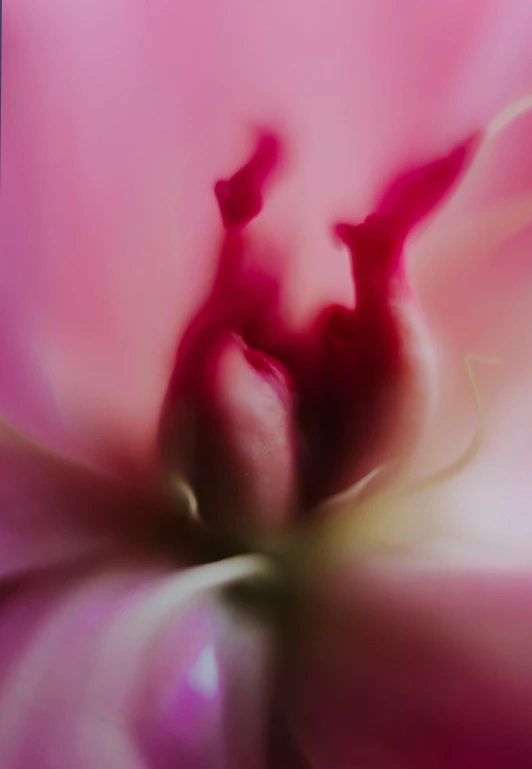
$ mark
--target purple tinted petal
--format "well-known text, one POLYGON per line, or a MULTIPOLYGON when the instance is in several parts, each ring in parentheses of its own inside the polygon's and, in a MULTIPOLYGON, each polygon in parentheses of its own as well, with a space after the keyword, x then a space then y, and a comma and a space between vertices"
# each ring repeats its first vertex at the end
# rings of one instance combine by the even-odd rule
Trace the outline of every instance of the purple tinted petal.
POLYGON ((0 752, 5 769, 64 767, 110 769, 114 767, 165 769, 177 766, 187 769, 245 769, 259 765, 263 754, 261 702, 265 699, 267 649, 261 627, 242 623, 218 601, 227 584, 256 571, 252 559, 225 563, 173 575, 139 561, 68 573, 23 584, 3 600, 0 634, 0 752), (240 639, 240 658, 230 657, 227 650, 234 638, 240 639), (245 680, 238 679, 244 667, 247 671, 245 680), (246 759, 252 755, 259 763, 250 764, 246 759), (242 650, 248 645, 247 662, 242 650))

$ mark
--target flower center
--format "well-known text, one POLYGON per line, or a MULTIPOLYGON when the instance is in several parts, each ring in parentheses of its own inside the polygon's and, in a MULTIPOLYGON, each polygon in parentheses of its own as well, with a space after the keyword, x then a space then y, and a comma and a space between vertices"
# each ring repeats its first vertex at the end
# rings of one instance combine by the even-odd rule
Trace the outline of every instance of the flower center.
POLYGON ((336 304, 327 308, 304 334, 289 329, 280 315, 280 285, 274 277, 249 265, 246 227, 262 210, 264 194, 280 154, 280 142, 272 133, 262 133, 251 157, 229 180, 218 181, 214 188, 224 229, 216 277, 206 301, 189 326, 181 342, 161 418, 160 433, 161 456, 168 472, 184 479, 195 495, 201 519, 220 531, 254 535, 281 531, 288 520, 306 515, 330 495, 344 490, 374 468, 378 455, 397 452, 397 443, 391 440, 403 404, 405 387, 413 377, 411 340, 405 329, 405 311, 412 302, 403 266, 403 244, 412 227, 440 202, 471 157, 477 139, 466 141, 443 158, 399 176, 386 188, 373 213, 359 224, 338 223, 333 232, 349 249, 357 298, 354 310, 336 304))

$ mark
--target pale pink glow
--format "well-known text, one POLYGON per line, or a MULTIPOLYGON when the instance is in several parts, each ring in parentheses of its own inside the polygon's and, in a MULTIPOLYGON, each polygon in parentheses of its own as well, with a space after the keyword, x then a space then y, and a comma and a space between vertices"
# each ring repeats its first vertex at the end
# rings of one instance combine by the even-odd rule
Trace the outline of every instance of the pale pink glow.
POLYGON ((428 229, 412 242, 410 255, 415 281, 434 330, 441 342, 438 375, 441 394, 437 419, 429 429, 428 452, 433 463, 445 463, 460 452, 474 429, 475 416, 472 395, 465 373, 464 356, 471 352, 499 359, 497 366, 476 368, 486 425, 481 451, 469 470, 438 491, 440 527, 456 546, 461 537, 467 541, 465 552, 477 549, 489 560, 526 565, 530 563, 528 460, 530 453, 529 386, 531 351, 529 328, 531 271, 530 248, 532 228, 532 170, 529 147, 532 140, 532 106, 527 99, 506 113, 509 122, 496 121, 493 134, 488 130, 485 143, 463 184, 428 229))
MULTIPOLYGON (((2 186, 0 206, 0 413, 46 445, 106 472, 106 476, 63 462, 0 428, 0 575, 6 580, 0 622, 0 758, 4 769, 170 769, 269 769, 270 697, 281 694, 286 727, 314 769, 351 769, 355 755, 363 769, 473 769, 521 769, 531 757, 530 577, 532 530, 530 519, 530 247, 532 235, 532 110, 524 110, 499 131, 492 121, 504 108, 532 91, 532 7, 529 0, 328 0, 197 0, 6 0, 3 11, 2 92, 2 186), (406 168, 424 165, 485 128, 485 142, 464 181, 445 207, 407 242, 413 282, 439 355, 436 411, 420 453, 429 470, 456 457, 471 435, 477 417, 462 362, 466 352, 501 356, 501 366, 479 374, 487 428, 481 450, 465 473, 396 512, 399 544, 390 556, 361 541, 355 555, 326 552, 317 560, 311 606, 281 693, 275 690, 272 638, 263 624, 230 611, 223 591, 235 580, 264 573, 258 557, 236 558, 187 570, 185 533, 156 529, 156 501, 109 479, 154 462, 157 424, 179 339, 210 287, 222 232, 212 185, 246 161, 259 125, 280 133, 287 151, 260 217, 249 226, 259 258, 282 275, 281 304, 289 325, 301 330, 327 302, 354 303, 348 256, 330 235, 336 221, 361 222, 374 208, 387 183, 406 168), (413 519, 423 522, 415 536, 400 539, 413 519)), ((221 371, 223 408, 234 423, 254 416, 254 402, 235 401, 221 371)), ((278 421, 281 454, 291 429, 271 388, 262 393, 278 421)), ((266 493, 286 499, 292 487, 272 463, 266 493)), ((254 391, 253 372, 242 368, 243 395, 254 391)))

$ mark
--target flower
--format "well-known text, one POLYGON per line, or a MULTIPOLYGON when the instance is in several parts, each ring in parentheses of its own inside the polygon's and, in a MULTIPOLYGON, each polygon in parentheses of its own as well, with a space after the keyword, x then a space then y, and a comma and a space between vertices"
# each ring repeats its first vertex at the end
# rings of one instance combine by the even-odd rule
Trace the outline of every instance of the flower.
POLYGON ((160 443, 167 474, 193 492, 203 519, 216 528, 242 533, 255 529, 266 533, 285 528, 289 517, 305 515, 333 494, 343 492, 375 468, 376 459, 391 464, 393 455, 405 455, 405 444, 416 442, 420 419, 425 418, 422 347, 417 319, 403 264, 404 243, 412 228, 431 212, 465 169, 478 141, 474 136, 440 159, 397 177, 381 196, 374 211, 359 224, 337 223, 334 234, 350 251, 357 306, 329 305, 306 332, 293 332, 283 321, 277 280, 251 262, 254 246, 246 237, 248 226, 262 212, 264 186, 279 156, 279 141, 273 134, 263 133, 250 160, 228 179, 216 182, 215 189, 226 234, 220 249, 219 265, 209 297, 183 335, 161 418, 160 443))
MULTIPOLYGON (((524 420, 527 296, 519 254, 530 218, 527 109, 492 123, 494 114, 530 89, 530 10, 521 2, 431 4, 378 2, 289 3, 139 3, 18 0, 4 9, 1 244, 3 258, 0 405, 5 416, 36 441, 5 425, 0 448, 3 605, 1 620, 0 752, 4 766, 264 766, 305 760, 321 769, 360 765, 524 766, 529 758, 527 594, 526 439, 516 440, 524 420), (190 444, 176 431, 177 459, 163 438, 173 406, 184 404, 182 384, 159 420, 176 353, 187 329, 194 361, 199 359, 192 325, 213 281, 220 223, 212 186, 216 179, 234 180, 238 167, 273 171, 274 139, 250 148, 250 125, 272 125, 286 150, 286 163, 266 191, 264 208, 246 232, 258 246, 252 263, 281 273, 281 282, 251 281, 296 352, 316 310, 353 301, 348 265, 329 234, 334 221, 366 223, 337 230, 344 241, 386 235, 377 216, 406 210, 392 180, 443 157, 447 170, 471 133, 484 128, 484 139, 464 181, 424 231, 420 227, 407 242, 411 273, 439 354, 437 413, 427 429, 433 466, 454 455, 473 415, 470 391, 456 372, 465 352, 504 354, 504 361, 481 387, 487 428, 481 452, 464 473, 409 497, 404 490, 405 467, 357 504, 356 514, 322 516, 299 563, 289 541, 289 558, 276 549, 290 531, 294 496, 306 514, 373 468, 376 459, 354 445, 338 414, 334 462, 323 453, 323 393, 339 387, 338 398, 360 418, 336 374, 316 393, 301 387, 302 371, 277 345, 249 350, 231 327, 204 356, 219 397, 213 412, 226 442, 213 456, 237 460, 219 474, 243 495, 237 517, 220 518, 218 506, 199 505, 214 535, 186 516, 209 485, 180 477, 170 498, 157 450, 170 470, 180 470, 190 444), (268 464, 268 482, 255 470, 240 416, 255 428, 259 446, 272 437, 255 401, 257 391, 278 425, 275 435, 283 462, 268 464), (300 424, 286 404, 293 391, 307 399, 309 459, 301 494, 293 433, 300 424), (242 610, 264 608, 266 596, 288 600, 289 618, 277 647, 271 615, 242 610), (266 536, 265 555, 228 555, 266 536), (508 248, 503 270, 495 259, 486 273, 487 251, 508 248), (225 377, 240 383, 249 400, 233 400, 225 377), (251 520, 244 542, 233 542, 251 520)), ((224 184, 217 189, 228 241, 238 242, 224 184)), ((201 417, 208 403, 192 384, 190 395, 201 417)), ((410 391, 401 415, 415 415, 410 391)), ((345 312, 335 310, 326 323, 346 320, 345 312)))

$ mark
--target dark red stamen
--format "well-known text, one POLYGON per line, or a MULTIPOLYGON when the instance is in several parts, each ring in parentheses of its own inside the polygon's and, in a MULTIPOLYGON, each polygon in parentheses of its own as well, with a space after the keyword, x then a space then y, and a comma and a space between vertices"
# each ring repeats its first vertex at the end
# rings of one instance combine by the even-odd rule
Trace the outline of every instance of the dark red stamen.
POLYGON ((335 307, 323 314, 318 371, 320 383, 317 399, 312 403, 310 421, 320 472, 308 473, 307 498, 313 504, 326 494, 340 491, 375 467, 377 448, 382 448, 398 417, 397 393, 404 379, 409 362, 405 349, 398 306, 409 299, 403 263, 403 245, 410 229, 439 203, 451 188, 471 157, 478 140, 472 137, 444 157, 422 167, 407 171, 385 189, 374 213, 359 224, 339 223, 334 229, 335 234, 349 248, 356 291, 355 311, 335 307))
POLYGON ((425 165, 411 169, 397 177, 385 190, 375 209, 375 214, 396 220, 404 229, 405 234, 423 218, 434 210, 455 184, 459 176, 468 165, 477 150, 481 134, 475 133, 447 154, 425 165))
POLYGON ((278 283, 262 273, 246 266, 243 228, 261 211, 264 187, 279 157, 279 141, 272 135, 263 131, 251 159, 227 181, 216 182, 215 191, 226 232, 221 247, 217 274, 210 294, 182 339, 161 420, 160 447, 166 466, 182 473, 195 491, 201 517, 218 529, 242 534, 278 528, 296 506, 296 461, 291 384, 283 365, 255 344, 269 318, 277 323, 278 283))
POLYGON ((246 225, 259 214, 262 208, 263 200, 262 192, 265 182, 279 160, 279 141, 272 133, 261 133, 255 152, 249 162, 238 171, 228 180, 221 180, 217 182, 214 189, 224 225, 227 230, 237 229, 246 225))

